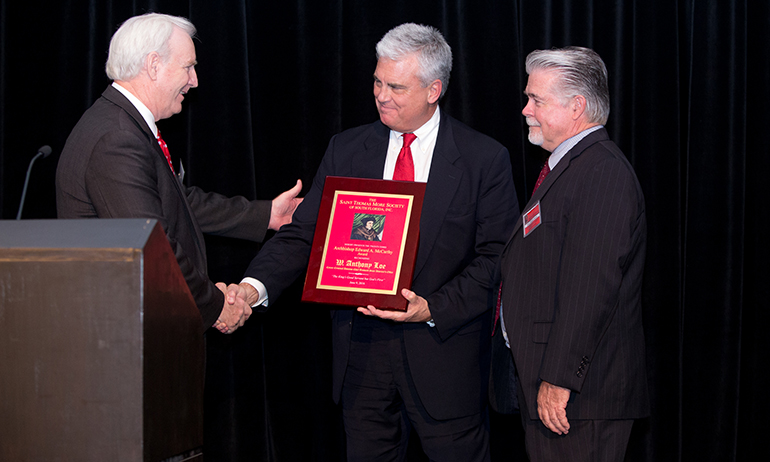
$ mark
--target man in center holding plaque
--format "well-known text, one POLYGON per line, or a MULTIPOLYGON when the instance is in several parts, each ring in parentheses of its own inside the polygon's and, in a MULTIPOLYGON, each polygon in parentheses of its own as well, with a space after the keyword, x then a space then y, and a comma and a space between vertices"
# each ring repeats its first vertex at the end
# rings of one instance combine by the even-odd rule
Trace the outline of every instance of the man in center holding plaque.
POLYGON ((420 224, 419 244, 411 290, 404 288, 400 292, 409 303, 406 311, 381 310, 373 306, 354 308, 332 307, 333 348, 333 390, 335 402, 342 402, 348 461, 403 460, 411 428, 417 430, 423 449, 432 461, 489 461, 489 443, 486 402, 492 307, 490 289, 494 266, 516 220, 518 211, 508 151, 498 142, 475 131, 440 110, 437 103, 446 90, 452 65, 452 51, 438 30, 427 26, 406 23, 389 31, 376 46, 378 63, 374 72, 374 98, 381 120, 333 136, 309 192, 289 223, 266 244, 252 262, 240 287, 252 305, 265 305, 306 272, 325 179, 330 176, 427 182, 420 224))

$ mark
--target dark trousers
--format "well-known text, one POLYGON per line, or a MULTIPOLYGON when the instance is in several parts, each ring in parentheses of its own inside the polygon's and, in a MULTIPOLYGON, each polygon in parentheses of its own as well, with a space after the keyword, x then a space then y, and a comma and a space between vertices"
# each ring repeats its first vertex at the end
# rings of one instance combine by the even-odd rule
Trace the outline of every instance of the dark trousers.
MULTIPOLYGON (((535 420, 531 419, 526 405, 521 405, 521 411, 522 421, 525 432, 525 440, 527 452, 531 462, 623 462, 634 420, 569 420, 570 427, 569 432, 564 435, 558 435, 544 426, 537 416, 535 420)), ((523 404, 523 399, 519 395, 519 402, 523 404)), ((567 418, 569 419, 569 407, 567 407, 567 418)))
POLYGON ((424 453, 433 461, 481 462, 489 460, 489 434, 486 414, 481 412, 475 415, 441 421, 431 418, 423 406, 415 389, 409 369, 403 338, 403 325, 357 315, 354 320, 349 359, 342 390, 343 419, 347 440, 347 461, 405 461, 408 439, 412 429, 418 434, 424 453))

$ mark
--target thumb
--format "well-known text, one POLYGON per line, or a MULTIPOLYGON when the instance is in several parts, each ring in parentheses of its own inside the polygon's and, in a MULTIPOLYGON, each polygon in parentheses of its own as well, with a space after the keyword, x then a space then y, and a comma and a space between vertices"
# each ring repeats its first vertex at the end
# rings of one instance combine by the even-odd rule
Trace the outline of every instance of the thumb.
POLYGON ((404 288, 403 288, 401 292, 402 295, 407 301, 412 302, 416 299, 416 293, 408 289, 404 288))
POLYGON ((296 184, 290 191, 293 197, 296 197, 301 192, 302 188, 302 184, 301 180, 298 179, 296 184))
POLYGON ((226 298, 228 303, 231 304, 235 304, 237 295, 237 289, 233 288, 230 288, 227 292, 226 298))

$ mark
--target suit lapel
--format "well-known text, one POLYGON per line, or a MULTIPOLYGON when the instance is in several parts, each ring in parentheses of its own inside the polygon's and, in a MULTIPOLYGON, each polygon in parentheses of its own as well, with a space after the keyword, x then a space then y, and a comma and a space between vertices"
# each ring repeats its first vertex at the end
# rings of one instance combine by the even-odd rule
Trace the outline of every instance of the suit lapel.
MULTIPOLYGON (((156 154, 161 157, 164 163, 166 163, 165 156, 156 138, 147 124, 145 120, 133 104, 119 91, 110 85, 104 92, 102 96, 120 107, 131 116, 139 129, 144 133, 151 148, 156 154)), ((167 173, 176 179, 176 175, 168 168, 167 173)))
MULTIPOLYGON (((101 95, 106 99, 120 107, 130 115, 134 121, 136 125, 146 137, 148 143, 153 151, 162 158, 163 166, 168 165, 165 156, 158 142, 145 120, 133 104, 119 91, 110 85, 101 95)), ((175 174, 168 168, 163 168, 166 174, 170 176, 176 191, 184 205, 189 222, 193 224, 193 231, 197 237, 196 242, 204 269, 206 266, 206 254, 205 243, 202 232, 190 206, 183 188, 175 174)))
POLYGON ((557 165, 546 177, 522 210, 522 213, 518 218, 508 243, 509 245, 513 237, 519 232, 523 222, 523 215, 528 211, 540 200, 544 197, 562 174, 568 169, 571 162, 589 147, 595 143, 609 139, 605 129, 601 128, 590 134, 577 143, 561 160, 557 165))
POLYGON ((351 172, 355 172, 355 176, 363 178, 382 179, 387 153, 390 130, 379 121, 373 124, 373 130, 369 137, 365 140, 364 144, 365 154, 361 155, 352 156, 352 167, 351 172))
POLYGON ((420 223, 420 236, 417 260, 415 266, 414 278, 415 280, 426 263, 437 238, 440 229, 456 191, 462 179, 464 172, 453 164, 461 156, 454 140, 450 117, 442 111, 438 135, 432 159, 428 181, 425 194, 420 223))

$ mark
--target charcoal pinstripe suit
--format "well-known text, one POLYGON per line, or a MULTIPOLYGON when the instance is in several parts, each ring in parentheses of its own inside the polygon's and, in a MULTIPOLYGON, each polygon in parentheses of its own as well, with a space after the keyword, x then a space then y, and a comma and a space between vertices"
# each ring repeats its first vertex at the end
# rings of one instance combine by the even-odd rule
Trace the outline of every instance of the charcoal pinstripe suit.
POLYGON ((608 137, 606 130, 602 128, 585 137, 562 158, 522 210, 523 214, 539 204, 542 223, 525 237, 520 216, 502 255, 501 264, 503 287, 502 300, 505 325, 519 378, 519 400, 533 418, 537 418, 537 393, 542 380, 572 390, 566 411, 568 419, 632 419, 646 416, 649 411, 641 305, 641 286, 645 255, 646 227, 644 198, 633 169, 620 150, 608 137))

